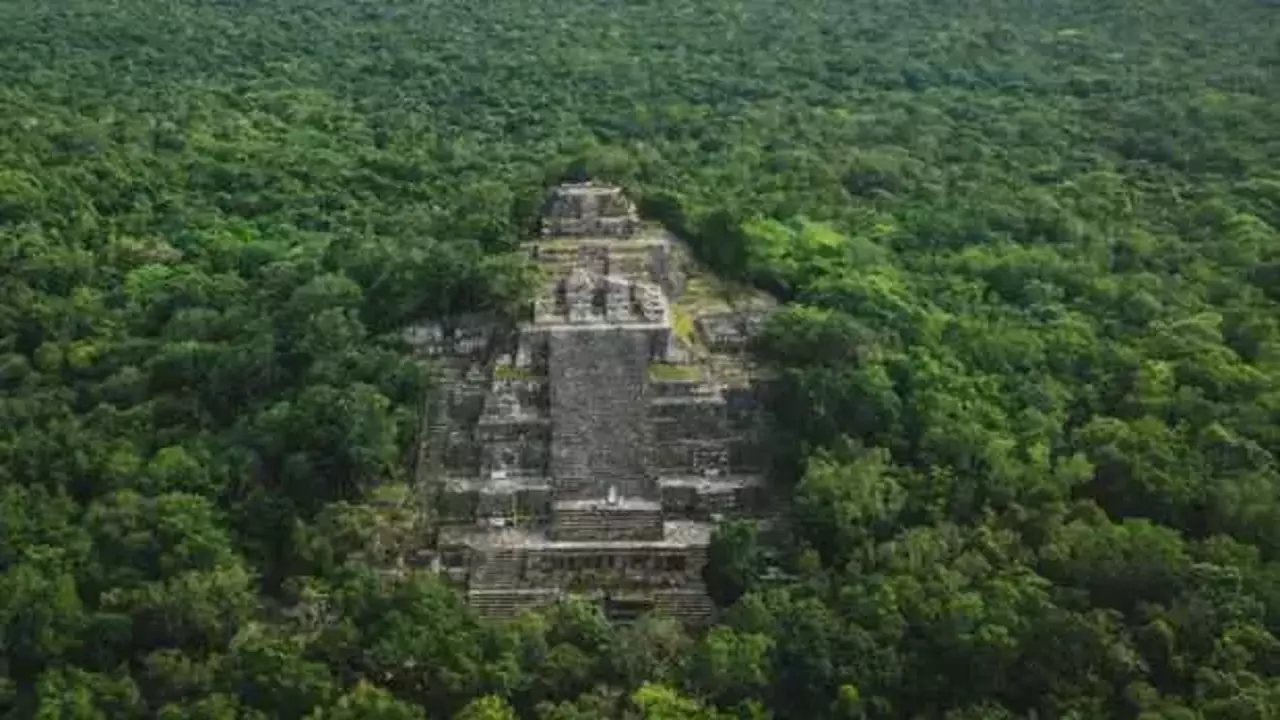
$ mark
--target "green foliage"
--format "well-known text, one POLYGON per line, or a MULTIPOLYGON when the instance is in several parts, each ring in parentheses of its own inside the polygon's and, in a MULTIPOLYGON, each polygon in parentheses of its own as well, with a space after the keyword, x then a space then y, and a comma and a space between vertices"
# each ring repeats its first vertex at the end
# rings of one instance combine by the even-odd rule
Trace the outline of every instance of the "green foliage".
POLYGON ((489 695, 477 699, 471 702, 458 713, 454 715, 454 720, 515 720, 514 710, 500 697, 489 695))
POLYGON ((768 561, 759 529, 756 525, 748 521, 729 520, 719 525, 713 534, 708 551, 708 562, 703 574, 711 597, 722 606, 731 605, 746 592, 756 589, 768 561))
POLYGON ((0 716, 20 718, 668 718, 1268 718, 1280 704, 1280 119, 1274 50, 1280 17, 1268 3, 1146 0, 1051 2, 593 0, 571 3, 242 0, 150 2, 0 3, 0 716), (755 348, 774 373, 779 516, 769 532, 738 523, 717 530, 706 579, 723 612, 720 625, 695 638, 656 618, 619 629, 581 603, 500 625, 480 623, 452 590, 426 577, 391 583, 370 568, 405 558, 429 529, 387 490, 405 487, 429 368, 407 350, 398 332, 423 316, 516 311, 538 279, 516 250, 534 226, 542 186, 591 176, 620 183, 728 282, 768 288, 785 301, 755 348))
MULTIPOLYGON (((318 709, 308 717, 308 720, 423 720, 426 716, 422 709, 414 705, 398 700, 391 694, 365 682, 358 682, 352 690, 340 697, 331 709, 318 709)), ((501 720, 502 715, 486 715, 482 714, 469 716, 464 713, 462 717, 474 720, 501 720)))
POLYGON ((632 694, 631 701, 636 709, 635 718, 646 720, 720 720, 724 715, 708 709, 695 700, 684 696, 674 689, 658 684, 646 683, 632 694))
POLYGON ((813 544, 826 564, 840 566, 852 560, 855 553, 877 537, 889 536, 901 525, 900 514, 906 501, 904 488, 893 476, 893 468, 886 451, 865 454, 842 462, 829 456, 819 455, 812 457, 805 474, 796 490, 795 511, 796 521, 802 524, 806 536, 813 544))
POLYGON ((688 659, 686 674, 688 684, 706 694, 722 706, 731 707, 748 700, 762 696, 768 688, 771 677, 769 659, 774 643, 769 634, 740 632, 727 627, 715 627, 699 640, 688 659))
POLYGON ((34 715, 37 720, 106 720, 110 718, 143 718, 143 703, 137 688, 127 676, 111 676, 70 668, 53 670, 42 675, 38 684, 38 708, 34 715))

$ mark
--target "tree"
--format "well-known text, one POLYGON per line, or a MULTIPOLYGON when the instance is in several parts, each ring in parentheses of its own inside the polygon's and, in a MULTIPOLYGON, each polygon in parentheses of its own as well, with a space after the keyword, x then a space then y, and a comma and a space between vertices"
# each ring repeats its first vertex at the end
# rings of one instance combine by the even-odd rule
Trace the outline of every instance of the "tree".
POLYGON ((678 691, 666 686, 646 682, 629 697, 635 709, 634 717, 646 720, 718 720, 724 716, 692 699, 681 695, 678 691))
POLYGON ((131 491, 119 491, 94 504, 88 511, 88 527, 94 543, 95 561, 89 572, 89 588, 101 596, 104 609, 125 614, 133 620, 133 643, 144 648, 172 645, 203 650, 225 646, 257 608, 252 576, 234 551, 230 537, 216 509, 204 497, 174 492, 149 499, 131 491))
POLYGON ((686 655, 690 642, 678 620, 652 615, 645 615, 627 627, 612 630, 606 655, 611 666, 611 675, 617 678, 620 686, 625 688, 636 687, 646 681, 677 681, 680 661, 686 655))
POLYGON ((18 679, 29 679, 47 667, 59 667, 83 642, 81 634, 89 623, 76 580, 67 567, 62 551, 53 547, 29 548, 29 559, 10 566, 0 574, 0 651, 7 673, 18 679))
POLYGON ((58 668, 42 675, 37 686, 38 705, 34 716, 39 720, 106 720, 110 718, 143 718, 145 707, 136 687, 128 677, 119 674, 111 675, 88 672, 75 668, 58 668))
POLYGON ((494 696, 484 696, 473 701, 453 716, 455 720, 515 720, 516 716, 511 707, 501 698, 494 696))
POLYGON ((718 605, 727 607, 735 602, 744 594, 754 589, 764 568, 764 559, 758 529, 752 522, 731 520, 721 524, 714 530, 708 550, 708 561, 703 573, 709 593, 718 605))
POLYGON ((765 697, 772 678, 771 657, 775 641, 767 634, 738 632, 726 627, 715 627, 696 643, 685 665, 685 677, 690 688, 715 701, 718 706, 730 707, 751 699, 761 699, 765 697))
POLYGON ((812 459, 797 489, 795 513, 798 527, 806 540, 814 546, 828 565, 839 567, 852 560, 867 543, 885 535, 897 524, 898 515, 906 502, 904 489, 897 480, 887 451, 872 451, 849 455, 857 450, 848 450, 841 456, 832 455, 818 456, 812 459))
MULTIPOLYGON (((345 693, 330 707, 317 709, 307 716, 309 720, 424 720, 426 715, 421 708, 397 699, 391 694, 364 681, 360 681, 352 689, 345 693)), ((481 720, 485 718, 501 718, 501 715, 477 715, 473 720, 481 720)))
POLYGON ((1047 576, 1088 591, 1093 604, 1125 611, 1132 611, 1141 602, 1167 604, 1180 592, 1189 576, 1191 564, 1184 545, 1176 532, 1144 520, 1131 520, 1118 524, 1077 522, 1063 527, 1044 552, 1044 563, 1047 576))

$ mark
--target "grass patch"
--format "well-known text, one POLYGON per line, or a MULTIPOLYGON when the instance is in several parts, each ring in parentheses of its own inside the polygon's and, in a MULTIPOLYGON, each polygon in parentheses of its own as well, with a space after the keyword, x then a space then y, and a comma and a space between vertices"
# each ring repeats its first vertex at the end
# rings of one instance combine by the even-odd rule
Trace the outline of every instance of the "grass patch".
POLYGON ((494 378, 498 380, 516 381, 534 379, 535 375, 530 369, 509 365, 500 365, 495 367, 494 372, 494 378))
POLYGON ((693 316, 686 310, 677 304, 670 305, 672 317, 672 329, 677 338, 691 345, 695 343, 695 326, 693 316))
POLYGON ((663 363, 652 363, 648 368, 650 378, 656 381, 668 381, 672 382, 683 381, 691 382, 703 380, 703 369, 697 365, 686 365, 663 363))

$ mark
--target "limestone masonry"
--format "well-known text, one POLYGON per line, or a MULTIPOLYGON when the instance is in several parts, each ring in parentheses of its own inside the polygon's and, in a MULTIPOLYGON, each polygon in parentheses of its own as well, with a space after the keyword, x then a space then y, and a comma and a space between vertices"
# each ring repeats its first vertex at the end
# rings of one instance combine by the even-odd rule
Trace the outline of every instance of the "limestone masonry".
POLYGON ((472 605, 490 616, 508 616, 574 593, 600 600, 612 616, 624 618, 655 609, 695 623, 708 619, 712 608, 701 575, 711 531, 718 517, 759 510, 763 496, 763 383, 745 354, 746 340, 772 305, 766 296, 724 284, 697 269, 686 248, 665 231, 642 224, 632 203, 615 187, 577 183, 552 189, 546 202, 541 237, 527 244, 532 258, 545 272, 545 284, 525 320, 514 327, 483 318, 460 318, 410 328, 409 338, 442 369, 441 384, 427 400, 417 479, 438 511, 439 532, 432 564, 463 586, 472 605))

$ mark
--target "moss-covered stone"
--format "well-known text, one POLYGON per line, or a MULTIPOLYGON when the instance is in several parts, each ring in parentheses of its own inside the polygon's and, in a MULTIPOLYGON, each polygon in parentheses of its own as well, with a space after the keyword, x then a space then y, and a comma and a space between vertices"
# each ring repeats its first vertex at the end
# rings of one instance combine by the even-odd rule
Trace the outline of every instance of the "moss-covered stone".
POLYGON ((649 368, 649 375, 652 380, 671 382, 687 382, 700 381, 704 378, 702 366, 665 363, 650 363, 649 368))

